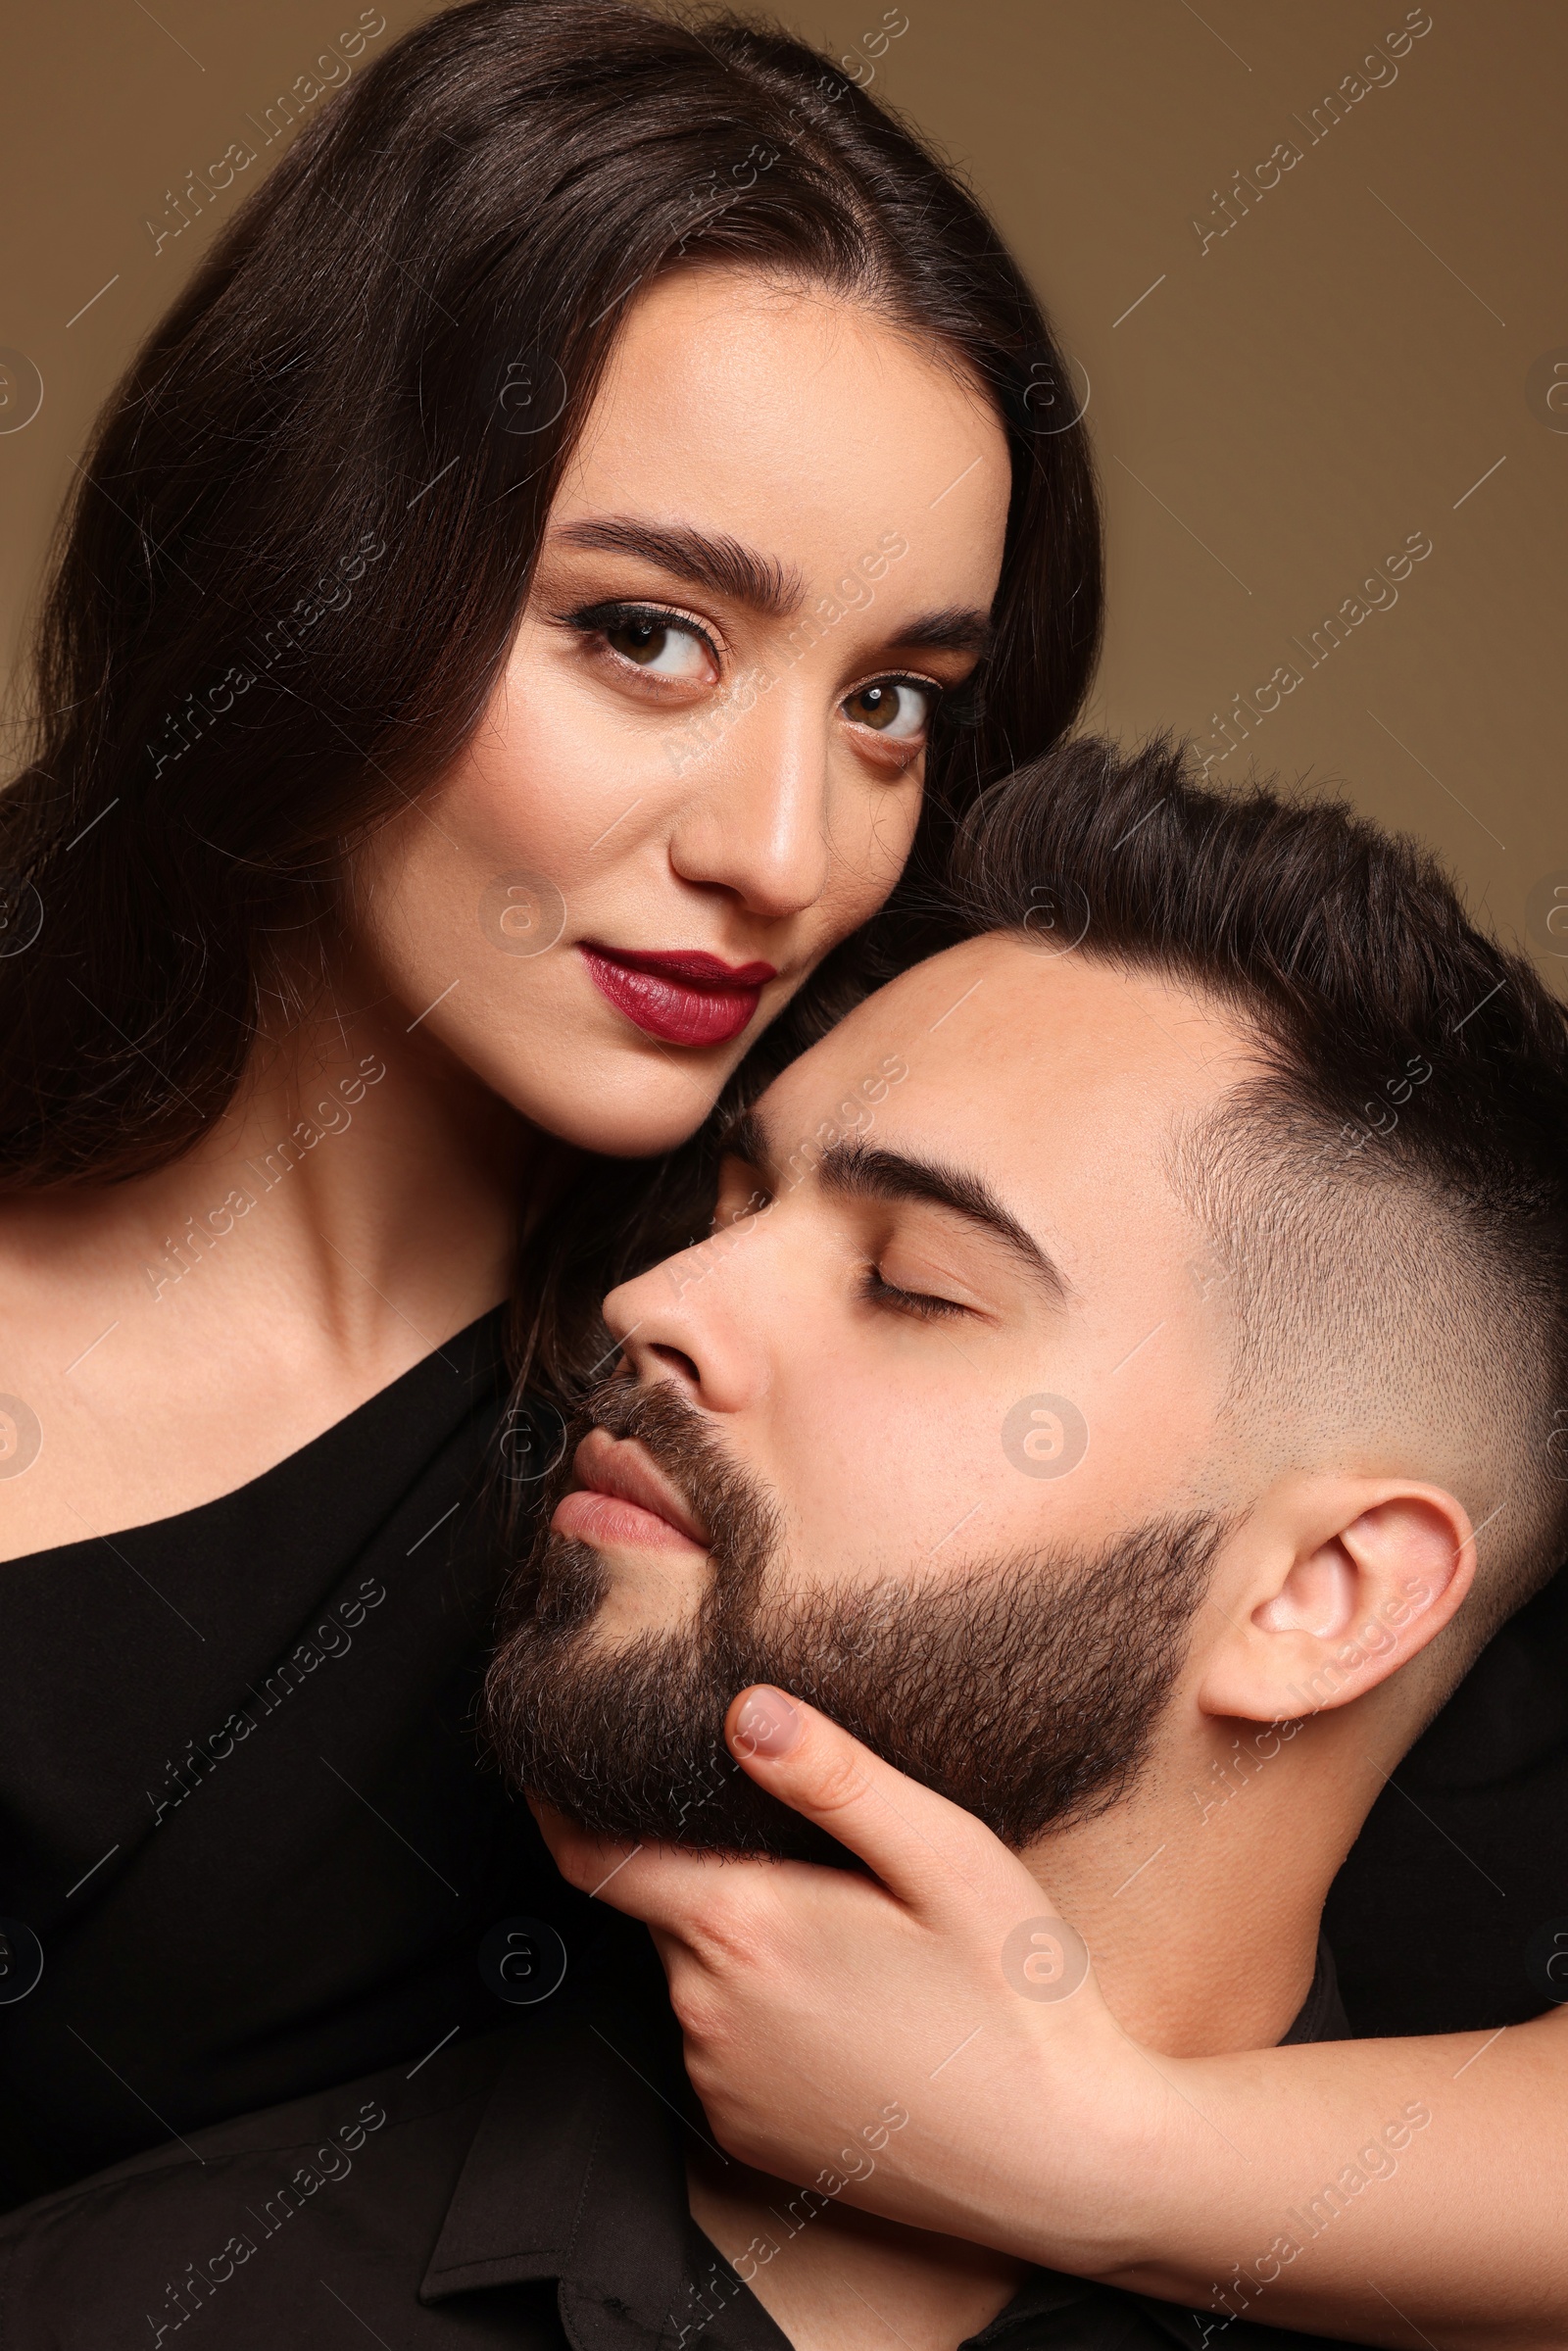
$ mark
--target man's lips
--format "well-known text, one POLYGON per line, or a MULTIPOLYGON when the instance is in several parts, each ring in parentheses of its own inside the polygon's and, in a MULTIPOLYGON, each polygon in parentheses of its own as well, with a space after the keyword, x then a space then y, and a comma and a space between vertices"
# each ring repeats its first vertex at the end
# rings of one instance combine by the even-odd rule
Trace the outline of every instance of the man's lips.
POLYGON ((591 1431, 577 1447, 572 1466, 580 1487, 563 1497, 550 1521, 556 1532, 596 1544, 710 1548, 709 1535, 676 1491, 635 1440, 615 1440, 602 1429, 591 1431))
POLYGON ((727 1043, 742 1032, 755 1014, 762 986, 776 976, 775 966, 760 960, 732 966, 702 951, 618 951, 585 943, 579 949, 592 979, 609 1001, 646 1032, 667 1043, 700 1048, 727 1043))

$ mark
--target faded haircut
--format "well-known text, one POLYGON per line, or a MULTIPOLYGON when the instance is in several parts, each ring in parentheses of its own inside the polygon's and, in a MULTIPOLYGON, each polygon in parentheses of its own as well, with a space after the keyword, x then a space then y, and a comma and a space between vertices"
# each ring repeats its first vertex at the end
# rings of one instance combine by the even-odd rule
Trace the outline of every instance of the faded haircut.
POLYGON ((1475 1592, 1433 1656, 1449 1682, 1563 1559, 1568 1524, 1568 1011, 1532 967, 1469 919, 1455 886, 1431 853, 1331 800, 1293 798, 1265 786, 1219 792, 1195 780, 1184 750, 1161 737, 1131 757, 1088 737, 1016 772, 981 797, 958 841, 954 883, 970 931, 1018 930, 1045 953, 1077 952, 1183 984, 1237 1018, 1256 1042, 1256 1071, 1172 1139, 1170 1177, 1207 1238, 1193 1278, 1229 1307, 1235 1341, 1224 1413, 1244 1441, 1279 1467, 1354 1433, 1396 1432, 1418 1410, 1488 1518, 1475 1592))

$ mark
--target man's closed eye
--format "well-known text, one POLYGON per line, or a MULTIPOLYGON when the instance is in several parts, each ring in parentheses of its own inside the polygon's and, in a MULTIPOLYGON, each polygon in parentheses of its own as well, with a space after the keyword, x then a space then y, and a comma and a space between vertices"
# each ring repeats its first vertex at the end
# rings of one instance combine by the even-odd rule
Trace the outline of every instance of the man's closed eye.
POLYGON ((864 1266, 861 1274, 860 1295, 865 1302, 880 1310, 895 1312, 920 1319, 933 1319, 966 1315, 971 1310, 956 1300, 926 1292, 908 1289, 889 1282, 875 1263, 864 1266))

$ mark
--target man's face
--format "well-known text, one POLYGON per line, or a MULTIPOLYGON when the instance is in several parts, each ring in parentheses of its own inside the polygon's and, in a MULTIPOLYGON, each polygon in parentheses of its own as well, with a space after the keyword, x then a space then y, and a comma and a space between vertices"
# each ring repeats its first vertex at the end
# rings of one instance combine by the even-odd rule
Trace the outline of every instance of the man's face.
POLYGON ((1226 1496, 1213 1425, 1228 1361, 1222 1286, 1166 1169, 1180 1120, 1209 1108, 1250 1062, 1245 1040, 1223 1016, 1160 980, 993 937, 935 957, 872 998, 767 1091, 726 1165, 714 1237, 612 1294, 606 1313, 624 1349, 620 1373, 595 1400, 524 1588, 524 1610, 496 1669, 504 1757, 524 1782, 598 1827, 711 1844, 787 1846, 779 1816, 723 1756, 723 1707, 751 1680, 772 1680, 817 1701, 890 1757, 986 1818, 1015 1844, 1115 1793, 1142 1758, 1182 1663, 1226 1496))

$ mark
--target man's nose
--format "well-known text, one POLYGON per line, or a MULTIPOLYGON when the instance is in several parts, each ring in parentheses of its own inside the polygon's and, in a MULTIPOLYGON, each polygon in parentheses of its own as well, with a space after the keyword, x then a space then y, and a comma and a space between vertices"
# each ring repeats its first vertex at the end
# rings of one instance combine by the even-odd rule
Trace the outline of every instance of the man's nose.
POLYGON ((757 1400, 768 1384, 764 1335, 758 1316, 746 1308, 755 1285, 748 1277, 760 1271, 760 1218, 756 1216, 722 1228, 707 1241, 669 1258, 611 1293, 603 1305, 607 1325, 636 1376, 645 1382, 662 1378, 677 1387, 689 1401, 712 1412, 734 1412, 757 1400))
POLYGON ((732 892, 748 911, 767 920, 783 920, 815 906, 827 888, 832 868, 829 741, 819 694, 806 677, 786 677, 764 685, 755 678, 737 684, 735 700, 719 712, 725 731, 715 740, 695 746, 684 769, 690 794, 671 838, 671 861, 682 880, 732 892))

